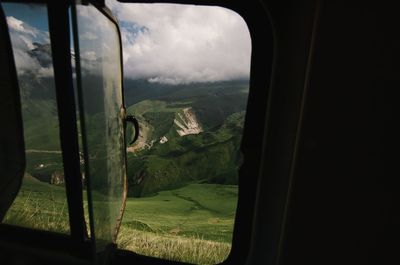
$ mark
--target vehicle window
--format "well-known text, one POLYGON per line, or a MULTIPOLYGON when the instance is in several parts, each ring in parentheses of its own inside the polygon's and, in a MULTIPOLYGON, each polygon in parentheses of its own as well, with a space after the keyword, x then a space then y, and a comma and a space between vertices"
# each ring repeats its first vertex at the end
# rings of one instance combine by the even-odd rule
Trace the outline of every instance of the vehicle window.
POLYGON ((20 90, 24 133, 26 162, 26 170, 21 188, 16 199, 4 218, 3 222, 10 224, 55 232, 69 233, 68 209, 64 184, 64 174, 59 136, 59 129, 51 49, 47 17, 47 10, 45 5, 35 4, 28 4, 5 3, 1 5, 5 12, 10 34, 20 90))
MULTIPOLYGON (((243 19, 232 11, 218 7, 163 4, 124 4, 108 1, 108 5, 119 20, 123 42, 125 103, 128 112, 139 120, 140 136, 135 143, 127 147, 128 175, 128 197, 120 233, 117 241, 119 247, 144 255, 192 263, 208 264, 219 263, 226 259, 230 251, 238 196, 238 171, 242 159, 240 149, 249 85, 251 41, 247 27, 243 19)), ((128 126, 128 143, 130 131, 128 126)))
POLYGON ((117 27, 112 21, 92 5, 76 5, 76 17, 78 34, 79 50, 75 48, 80 59, 76 62, 80 64, 80 91, 81 103, 80 110, 83 114, 81 121, 81 131, 85 136, 83 144, 88 156, 88 165, 86 169, 90 187, 94 226, 94 236, 96 240, 97 251, 102 251, 107 244, 114 242, 117 234, 126 195, 126 179, 125 156, 124 127, 123 121, 125 108, 123 109, 121 56, 120 43, 117 27))

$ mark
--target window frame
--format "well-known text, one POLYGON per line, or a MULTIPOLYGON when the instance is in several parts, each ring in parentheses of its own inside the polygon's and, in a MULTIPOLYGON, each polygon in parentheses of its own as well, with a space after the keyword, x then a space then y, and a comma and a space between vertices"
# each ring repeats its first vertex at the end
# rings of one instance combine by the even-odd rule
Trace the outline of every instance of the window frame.
MULTIPOLYGON (((132 0, 117 0, 123 3, 138 3, 142 4, 161 3, 212 6, 227 8, 239 14, 247 24, 251 38, 251 62, 248 103, 246 110, 245 121, 240 149, 243 156, 243 162, 239 170, 238 200, 233 233, 232 247, 227 259, 220 264, 227 265, 244 264, 251 252, 254 226, 259 188, 262 177, 263 158, 265 147, 265 135, 267 127, 272 89, 272 70, 276 56, 275 52, 276 40, 272 22, 267 6, 261 1, 254 1, 248 2, 237 0, 228 1, 220 0, 213 1, 209 0, 161 0, 157 1, 145 0, 140 1, 132 0), (261 119, 262 126, 257 125, 261 119)), ((183 264, 185 263, 141 255, 130 251, 117 249, 115 259, 117 264, 127 264, 135 262, 143 265, 174 264, 183 264)))
MULTIPOLYGON (((239 0, 226 1, 194 0, 185 1, 181 0, 169 1, 161 0, 156 3, 189 4, 212 6, 218 6, 230 9, 238 13, 248 25, 252 43, 251 67, 248 102, 241 146, 243 157, 243 163, 239 171, 239 192, 231 252, 227 258, 222 264, 232 264, 245 263, 250 252, 255 218, 255 211, 257 203, 258 184, 261 179, 262 158, 265 145, 264 139, 271 96, 272 68, 275 57, 274 53, 275 41, 272 23, 266 7, 261 1, 256 1, 247 3, 239 0), (262 126, 257 125, 261 119, 262 126)), ((69 207, 71 221, 71 237, 55 233, 5 225, 0 225, 0 241, 7 237, 18 244, 22 243, 13 236, 19 232, 30 233, 23 245, 46 250, 54 249, 68 255, 72 254, 77 257, 90 259, 93 249, 92 242, 88 241, 82 231, 82 224, 77 223, 74 216, 83 217, 82 205, 82 199, 75 201, 71 205, 79 204, 78 209, 69 207), (44 234, 53 240, 44 240, 44 234), (61 244, 51 244, 56 240, 61 244), (73 230, 72 226, 78 229, 73 230)), ((179 262, 144 256, 128 251, 117 249, 115 259, 116 263, 133 262, 139 262, 143 264, 183 264, 179 262)), ((79 155, 78 136, 76 128, 69 132, 75 139, 61 140, 74 145, 74 154, 70 161, 75 170, 79 170, 79 155)), ((47 0, 12 0, 3 2, 46 3, 49 7, 53 5, 54 9, 60 9, 60 3, 69 4, 69 0, 59 0, 55 1, 47 0)), ((69 44, 66 49, 54 49, 53 58, 68 58, 69 44)), ((67 194, 82 187, 81 178, 76 178, 71 182, 73 189, 68 189, 67 194)), ((49 24, 57 25, 49 28, 51 33, 57 30, 62 32, 59 25, 53 23, 57 18, 49 19, 49 24)), ((94 4, 106 17, 108 12, 101 5, 105 2, 101 0, 94 4)), ((119 2, 142 3, 154 3, 154 1, 123 1, 119 2)), ((67 82, 72 86, 72 72, 69 73, 67 82)), ((64 19, 68 17, 68 10, 64 6, 64 19)), ((56 80, 56 87, 57 91, 61 89, 56 80)), ((75 108, 75 104, 73 100, 69 103, 75 108)), ((64 27, 65 33, 69 33, 69 29, 64 27)), ((68 39, 68 34, 64 34, 64 39, 68 39)), ((65 171, 66 180, 70 178, 65 171)), ((60 108, 61 112, 66 112, 64 108, 60 108)))
MULTIPOLYGON (((80 124, 82 132, 82 143, 83 157, 85 162, 84 165, 85 174, 89 177, 87 181, 88 210, 90 230, 92 235, 91 239, 93 256, 96 256, 96 239, 94 223, 93 203, 92 191, 90 177, 89 154, 87 144, 86 135, 86 128, 85 121, 83 95, 81 77, 80 52, 79 49, 79 38, 77 20, 76 4, 71 7, 72 19, 72 29, 73 41, 76 57, 76 81, 77 86, 75 90, 77 93, 80 124)), ((121 77, 121 87, 123 118, 125 118, 126 112, 124 93, 123 70, 123 59, 122 40, 120 28, 116 19, 108 8, 96 2, 85 1, 83 4, 90 4, 95 8, 116 26, 119 44, 121 77)), ((123 201, 121 209, 121 214, 116 223, 116 235, 114 235, 114 239, 116 240, 122 221, 123 215, 125 209, 128 190, 127 176, 127 172, 125 172, 125 177, 123 201)), ((110 244, 105 252, 100 254, 100 256, 106 254, 105 258, 109 258, 107 253, 111 253, 116 249, 116 244, 110 244)), ((124 136, 124 150, 126 150, 126 141, 124 136)), ((127 165, 127 157, 125 153, 125 165, 127 165)))
MULTIPOLYGON (((59 125, 61 150, 64 169, 66 194, 67 199, 70 233, 66 234, 17 226, 9 224, 0 223, 0 246, 12 249, 24 249, 29 252, 40 256, 51 250, 55 259, 68 257, 79 260, 94 261, 99 257, 108 258, 115 248, 115 244, 110 244, 103 253, 96 255, 95 244, 95 237, 88 237, 88 229, 85 224, 83 205, 83 192, 75 193, 84 189, 81 177, 79 147, 75 95, 75 91, 73 83, 70 44, 71 30, 75 21, 70 19, 69 8, 74 9, 76 1, 62 0, 53 1, 49 0, 1 0, 1 2, 16 3, 43 4, 47 7, 50 40, 51 44, 55 86, 59 125)), ((93 6, 116 26, 120 45, 120 52, 121 74, 123 78, 122 46, 121 35, 117 21, 112 15, 109 9, 94 2, 93 6)), ((93 220, 92 207, 89 207, 90 230, 93 231, 93 220)), ((88 184, 88 203, 91 204, 90 184, 88 184)), ((86 147, 84 145, 85 163, 86 168, 87 156, 86 147)), ((11 42, 9 52, 13 58, 11 42)), ((121 87, 123 93, 123 81, 121 87)), ((125 205, 124 201, 123 210, 125 205)))

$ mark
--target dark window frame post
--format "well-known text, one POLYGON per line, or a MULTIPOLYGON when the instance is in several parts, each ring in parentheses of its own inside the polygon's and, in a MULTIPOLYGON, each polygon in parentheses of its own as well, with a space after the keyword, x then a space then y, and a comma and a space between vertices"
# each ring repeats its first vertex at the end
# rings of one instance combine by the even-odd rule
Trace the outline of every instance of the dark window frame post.
POLYGON ((82 184, 80 168, 79 146, 76 113, 75 99, 72 75, 71 56, 70 46, 69 17, 68 9, 70 5, 68 1, 49 1, 48 6, 49 28, 52 51, 54 72, 54 76, 56 87, 56 94, 60 132, 60 140, 61 144, 68 204, 70 225, 71 238, 78 243, 83 243, 86 237, 84 218, 82 184))

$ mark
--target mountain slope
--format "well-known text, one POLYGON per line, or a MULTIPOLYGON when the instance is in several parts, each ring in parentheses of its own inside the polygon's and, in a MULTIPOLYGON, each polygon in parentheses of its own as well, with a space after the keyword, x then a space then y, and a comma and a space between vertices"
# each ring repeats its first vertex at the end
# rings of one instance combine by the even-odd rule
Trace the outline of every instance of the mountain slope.
POLYGON ((178 187, 194 182, 228 184, 237 184, 237 170, 240 165, 240 144, 247 98, 247 86, 240 82, 230 82, 226 88, 222 83, 194 84, 192 88, 188 85, 176 87, 176 91, 170 91, 167 86, 168 94, 160 95, 161 88, 157 88, 152 96, 150 89, 146 92, 150 99, 143 100, 129 107, 127 112, 134 115, 139 119, 141 134, 137 143, 128 148, 128 161, 129 195, 138 197, 150 195, 162 190, 178 187))

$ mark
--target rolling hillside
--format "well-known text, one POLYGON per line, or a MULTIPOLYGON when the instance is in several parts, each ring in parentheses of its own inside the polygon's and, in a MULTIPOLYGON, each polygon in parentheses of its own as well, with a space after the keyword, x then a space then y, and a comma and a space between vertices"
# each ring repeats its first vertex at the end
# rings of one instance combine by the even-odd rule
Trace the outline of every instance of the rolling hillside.
POLYGON ((241 158, 239 149, 244 120, 247 97, 247 84, 243 81, 199 84, 176 86, 174 91, 171 86, 166 86, 164 92, 161 84, 147 84, 147 90, 136 88, 144 83, 138 81, 134 87, 126 87, 126 102, 135 102, 132 90, 138 90, 137 98, 145 97, 139 92, 143 91, 148 99, 137 102, 128 108, 126 112, 136 116, 140 124, 140 136, 137 142, 128 148, 128 163, 129 195, 137 197, 147 196, 162 190, 180 187, 192 182, 203 183, 237 184, 237 170, 241 158), (150 94, 152 89, 155 94, 150 94))
MULTIPOLYGON (((180 187, 193 182, 202 183, 237 184, 237 169, 240 164, 240 153, 239 149, 244 120, 247 97, 247 83, 242 81, 169 86, 147 83, 143 81, 129 81, 130 87, 125 86, 125 101, 135 103, 127 107, 127 113, 132 114, 138 118, 140 125, 140 137, 134 145, 128 147, 128 164, 129 196, 141 197, 151 195, 161 190, 180 187), (137 99, 148 98, 143 100, 137 99)), ((27 75, 20 79, 24 123, 25 143, 29 154, 27 169, 32 176, 42 181, 49 182, 54 174, 63 171, 62 167, 58 131, 57 109, 51 79, 37 79, 31 78, 27 75)), ((92 137, 88 140, 93 143, 97 140, 92 137)), ((128 126, 128 136, 131 130, 128 126)))

